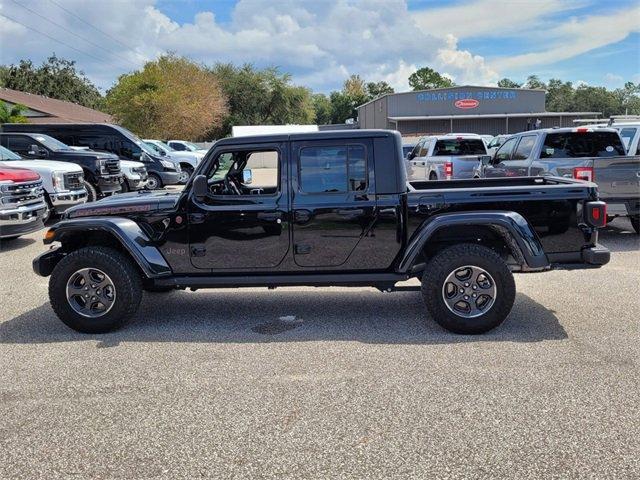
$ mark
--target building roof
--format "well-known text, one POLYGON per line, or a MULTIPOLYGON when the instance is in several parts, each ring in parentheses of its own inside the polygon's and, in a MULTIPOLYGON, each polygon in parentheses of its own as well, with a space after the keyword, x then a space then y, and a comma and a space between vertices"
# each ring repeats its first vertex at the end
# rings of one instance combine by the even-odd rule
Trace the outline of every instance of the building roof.
POLYGON ((45 114, 45 116, 27 116, 29 123, 113 123, 113 118, 109 115, 99 111, 70 102, 51 98, 42 95, 32 94, 6 88, 0 88, 0 100, 14 104, 18 103, 24 105, 30 109, 45 114))
POLYGON ((423 116, 392 116, 386 117, 392 121, 409 121, 432 120, 466 119, 499 118, 514 118, 531 117, 529 118, 542 117, 570 116, 601 115, 601 112, 531 112, 527 113, 506 113, 502 114, 494 113, 487 114, 453 115, 423 116))

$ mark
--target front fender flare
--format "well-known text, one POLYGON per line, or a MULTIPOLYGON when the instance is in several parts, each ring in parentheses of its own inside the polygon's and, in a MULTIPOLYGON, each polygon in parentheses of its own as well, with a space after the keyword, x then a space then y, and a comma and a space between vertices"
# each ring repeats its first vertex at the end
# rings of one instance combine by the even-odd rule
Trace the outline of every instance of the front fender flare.
MULTIPOLYGON (((48 244, 57 241, 61 242, 73 235, 83 235, 89 232, 104 232, 113 236, 132 257, 148 278, 156 278, 171 275, 172 270, 158 249, 151 241, 149 237, 136 222, 129 219, 117 217, 108 217, 106 218, 89 218, 64 220, 50 228, 50 233, 43 243, 48 244)), ((37 257, 33 262, 34 271, 41 276, 48 276, 64 253, 59 249, 52 249, 37 257)))
POLYGON ((472 225, 489 226, 495 228, 503 237, 511 249, 518 248, 515 254, 521 256, 520 261, 524 262, 529 269, 542 269, 550 265, 537 234, 524 217, 516 212, 508 211, 478 211, 476 212, 467 212, 451 213, 435 216, 425 222, 414 235, 410 241, 400 262, 399 267, 400 273, 409 273, 416 259, 425 246, 437 231, 443 228, 454 226, 472 225))

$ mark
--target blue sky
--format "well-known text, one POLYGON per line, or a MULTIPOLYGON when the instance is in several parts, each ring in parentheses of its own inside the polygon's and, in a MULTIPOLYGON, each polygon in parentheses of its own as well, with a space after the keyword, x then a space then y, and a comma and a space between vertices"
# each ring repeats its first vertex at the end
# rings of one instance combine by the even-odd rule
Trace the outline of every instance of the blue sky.
POLYGON ((431 0, 324 0, 306 1, 284 0, 133 0, 0 0, 0 56, 4 64, 31 57, 37 64, 53 53, 76 60, 80 68, 104 90, 109 88, 120 74, 136 69, 163 52, 172 51, 207 64, 218 62, 253 63, 259 66, 275 65, 292 74, 295 82, 323 92, 339 88, 349 74, 359 74, 367 80, 385 80, 401 91, 408 88, 407 77, 419 66, 429 66, 451 77, 456 83, 491 85, 504 76, 522 82, 529 74, 615 88, 627 81, 640 82, 640 2, 628 0, 463 0, 453 1, 431 0))

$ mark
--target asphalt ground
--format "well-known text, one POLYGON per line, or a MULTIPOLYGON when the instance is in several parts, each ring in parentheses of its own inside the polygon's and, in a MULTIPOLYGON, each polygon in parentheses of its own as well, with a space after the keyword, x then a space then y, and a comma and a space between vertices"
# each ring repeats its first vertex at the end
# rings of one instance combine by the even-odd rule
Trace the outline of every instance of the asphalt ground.
POLYGON ((135 321, 122 330, 108 335, 81 335, 70 330, 55 318, 46 298, 47 280, 32 273, 31 259, 44 250, 41 232, 0 245, 0 478, 8 478, 426 478, 640 478, 640 242, 625 219, 617 219, 601 235, 602 243, 613 251, 612 262, 603 269, 516 275, 518 293, 512 313, 502 327, 480 337, 458 336, 445 332, 427 317, 419 292, 383 294, 373 289, 319 288, 248 289, 147 294, 135 321))

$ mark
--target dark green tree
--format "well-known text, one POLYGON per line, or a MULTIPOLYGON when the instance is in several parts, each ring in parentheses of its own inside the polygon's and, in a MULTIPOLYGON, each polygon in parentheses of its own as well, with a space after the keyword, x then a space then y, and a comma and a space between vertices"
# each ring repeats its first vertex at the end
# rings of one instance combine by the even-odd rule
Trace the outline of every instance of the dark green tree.
POLYGON ((526 82, 524 85, 524 88, 533 89, 539 89, 546 90, 547 86, 543 81, 541 81, 537 75, 529 75, 526 82))
POLYGON ((414 91, 421 90, 439 88, 447 88, 455 85, 453 81, 428 67, 422 67, 408 77, 409 84, 414 91))
POLYGON ((508 78, 504 78, 500 80, 499 80, 497 84, 498 87, 505 88, 520 88, 521 86, 520 84, 508 78))
POLYGON ((366 92, 369 100, 375 99, 384 95, 394 93, 394 89, 387 82, 383 81, 377 82, 370 82, 366 83, 366 92))
POLYGON ((5 66, 0 73, 0 86, 29 93, 44 95, 48 97, 72 102, 92 108, 99 108, 102 103, 102 97, 96 86, 86 77, 82 71, 78 71, 75 66, 75 61, 60 58, 53 54, 39 67, 35 66, 31 60, 21 60, 18 65, 5 66))
POLYGON ((319 125, 330 124, 332 121, 332 105, 330 99, 326 95, 321 93, 317 93, 312 96, 313 107, 314 111, 314 124, 319 125))
POLYGON ((305 87, 293 85, 289 74, 280 72, 276 67, 257 69, 252 64, 246 64, 240 67, 232 64, 217 64, 210 70, 218 79, 227 98, 229 113, 221 127, 213 129, 211 134, 217 138, 230 134, 232 125, 241 125, 307 124, 314 121, 314 111, 311 91, 305 87))

